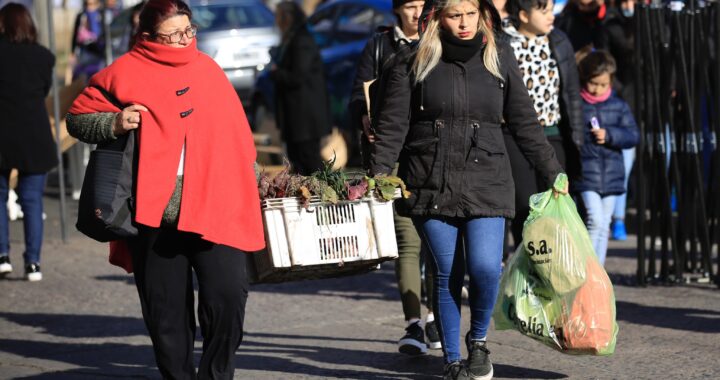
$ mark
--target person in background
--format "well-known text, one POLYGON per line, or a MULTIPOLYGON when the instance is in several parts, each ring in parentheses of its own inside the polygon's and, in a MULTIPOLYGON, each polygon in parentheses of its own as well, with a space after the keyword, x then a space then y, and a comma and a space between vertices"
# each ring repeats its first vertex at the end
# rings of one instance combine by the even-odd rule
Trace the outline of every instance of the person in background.
POLYGON ((105 66, 104 51, 105 42, 102 36, 103 30, 103 17, 100 0, 84 0, 83 5, 83 10, 77 15, 74 26, 71 48, 70 63, 73 68, 73 80, 81 76, 89 78, 100 70, 105 66))
MULTIPOLYGON (((503 30, 508 36, 530 97, 533 101, 538 120, 560 163, 573 181, 580 175, 579 152, 584 138, 582 104, 580 93, 580 84, 573 49, 567 37, 562 31, 553 28, 553 0, 508 0, 506 7, 509 13, 510 23, 503 30)), ((516 214, 511 223, 511 230, 515 246, 520 244, 523 226, 530 212, 529 199, 531 195, 540 192, 543 187, 542 176, 526 158, 516 143, 509 129, 503 128, 504 138, 510 160, 515 187, 515 200, 516 214)))
POLYGON ((235 352, 242 340, 248 285, 246 266, 247 253, 262 249, 265 245, 254 164, 256 153, 251 131, 240 101, 222 69, 213 59, 197 49, 196 30, 189 5, 180 0, 149 0, 141 11, 135 45, 131 51, 91 78, 89 85, 70 108, 67 120, 70 134, 87 143, 104 143, 136 129, 139 146, 133 221, 138 227, 138 236, 127 240, 144 321, 152 341, 157 365, 164 379, 233 379, 236 361, 235 352), (197 280, 198 298, 197 316, 203 337, 202 351, 197 372, 194 365, 196 322, 194 295, 194 276, 197 280))
POLYGON ((434 310, 440 334, 444 356, 443 379, 492 379, 493 369, 487 346, 487 334, 500 280, 505 219, 514 217, 514 187, 500 124, 505 122, 523 151, 542 174, 549 188, 562 169, 544 135, 510 46, 496 39, 496 28, 500 27, 499 15, 490 0, 446 0, 435 3, 414 56, 394 67, 389 76, 385 95, 379 106, 373 145, 370 158, 371 174, 389 174, 399 160, 398 176, 405 181, 411 196, 396 203, 401 214, 412 218, 435 263, 434 310), (460 346, 461 292, 466 271, 469 276, 470 331, 464 336, 469 358, 463 363, 460 346))
POLYGON ((492 0, 493 4, 498 12, 499 15, 502 21, 502 26, 503 28, 507 26, 509 21, 509 14, 506 8, 507 0, 492 0))
MULTIPOLYGON (((617 71, 613 83, 613 89, 619 97, 628 103, 631 111, 635 112, 635 84, 634 37, 635 21, 634 14, 635 0, 620 0, 619 4, 613 3, 608 9, 607 15, 604 25, 608 50, 617 61, 617 71)), ((623 160, 625 168, 625 184, 626 192, 618 196, 612 218, 611 231, 611 239, 623 241, 627 239, 627 232, 625 224, 625 219, 627 200, 627 190, 630 176, 635 159, 636 152, 634 147, 623 151, 623 160)))
POLYGON ((606 6, 603 0, 568 0, 568 2, 560 14, 555 20, 555 26, 564 32, 569 37, 575 52, 583 51, 583 53, 595 49, 601 49, 606 47, 603 21, 606 16, 606 6))
POLYGON ((617 195, 625 192, 625 173, 622 150, 633 147, 639 142, 639 133, 628 104, 612 93, 612 78, 616 70, 615 60, 608 52, 600 50, 588 54, 579 64, 580 77, 583 87, 581 93, 584 103, 583 107, 584 119, 586 123, 585 142, 581 150, 581 156, 583 172, 582 179, 575 184, 577 190, 580 194, 587 212, 586 224, 595 251, 601 264, 605 262, 608 242, 609 238, 608 234, 617 195))
POLYGON ((136 36, 139 25, 139 16, 146 1, 141 1, 132 7, 129 16, 125 25, 123 34, 122 39, 118 46, 125 47, 128 51, 131 50, 135 42, 134 37, 136 36))
MULTIPOLYGON (((441 345, 432 307, 432 271, 428 268, 425 272, 425 288, 429 297, 427 303, 428 310, 423 329, 421 321, 421 299, 422 287, 421 264, 425 251, 410 218, 400 216, 394 212, 394 225, 398 244, 399 258, 394 265, 406 324, 405 333, 398 343, 398 351, 410 355, 426 354, 427 348, 440 349, 441 345)), ((392 58, 393 54, 400 54, 401 49, 409 49, 412 42, 419 39, 418 23, 425 1, 393 0, 393 11, 397 19, 397 24, 392 27, 380 27, 366 45, 360 57, 351 97, 350 106, 352 120, 362 132, 363 158, 368 159, 370 146, 375 140, 372 132, 365 98, 364 83, 377 78, 385 68, 386 62, 392 58)))
POLYGON ((320 154, 320 140, 331 132, 331 123, 327 90, 323 67, 319 49, 313 37, 307 29, 306 17, 299 5, 292 1, 283 1, 276 6, 276 22, 281 34, 281 43, 277 51, 275 62, 271 67, 271 77, 275 83, 276 111, 276 123, 286 144, 289 161, 296 172, 303 175, 309 175, 323 167, 323 161, 320 154))
POLYGON ((57 152, 45 104, 45 99, 52 85, 52 72, 56 59, 49 50, 37 43, 37 30, 29 12, 22 4, 10 3, 0 9, 0 82, 0 114, 2 118, 0 125, 0 276, 7 276, 13 269, 10 260, 9 222, 6 204, 8 200, 10 173, 13 168, 19 171, 17 193, 24 216, 23 222, 25 243, 24 261, 25 277, 28 281, 39 281, 43 279, 40 265, 43 236, 43 196, 47 173, 58 164, 57 152))

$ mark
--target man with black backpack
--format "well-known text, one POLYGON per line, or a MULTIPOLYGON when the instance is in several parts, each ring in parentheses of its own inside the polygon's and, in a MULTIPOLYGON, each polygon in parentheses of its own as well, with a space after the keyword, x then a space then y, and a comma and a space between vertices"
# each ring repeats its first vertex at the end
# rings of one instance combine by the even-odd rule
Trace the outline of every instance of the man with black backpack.
MULTIPOLYGON (((382 93, 383 73, 388 71, 395 62, 402 61, 398 56, 414 48, 414 42, 419 39, 418 25, 425 1, 393 0, 393 11, 397 18, 397 26, 380 27, 368 42, 360 58, 350 103, 352 121, 362 132, 361 140, 363 155, 363 164, 366 169, 370 146, 374 141, 371 124, 371 116, 366 99, 368 95, 373 105, 381 101, 382 93), (373 86, 367 88, 370 81, 375 81, 373 86)), ((439 335, 435 324, 431 306, 432 284, 431 269, 426 269, 426 288, 428 311, 424 326, 421 320, 421 241, 410 218, 401 217, 395 214, 395 229, 399 251, 399 258, 396 264, 396 273, 407 327, 405 335, 399 340, 399 351, 409 355, 418 355, 425 354, 428 348, 437 349, 441 348, 439 335), (427 335, 428 343, 423 335, 427 335)))

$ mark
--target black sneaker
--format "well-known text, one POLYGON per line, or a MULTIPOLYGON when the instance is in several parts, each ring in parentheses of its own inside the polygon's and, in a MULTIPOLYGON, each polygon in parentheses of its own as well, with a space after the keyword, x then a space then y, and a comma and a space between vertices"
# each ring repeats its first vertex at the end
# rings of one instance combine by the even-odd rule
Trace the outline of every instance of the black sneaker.
POLYGON ((468 343, 468 358, 466 364, 467 373, 469 378, 475 380, 489 380, 493 378, 493 367, 489 357, 490 352, 486 347, 486 342, 484 341, 470 340, 466 338, 466 342, 468 343))
POLYGON ((457 361, 446 364, 444 368, 443 380, 469 380, 470 378, 465 367, 461 361, 457 361))
POLYGON ((3 277, 7 275, 12 272, 12 266, 8 255, 3 255, 5 256, 0 256, 0 277, 3 277))
POLYGON ((42 275, 39 264, 35 263, 31 264, 26 265, 25 270, 25 279, 31 282, 41 281, 42 279, 42 275))
POLYGON ((426 323, 425 328, 425 333, 428 341, 426 346, 430 349, 441 349, 442 347, 441 341, 435 320, 426 323))
POLYGON ((406 328, 406 334, 402 337, 398 343, 399 347, 399 352, 409 355, 422 355, 427 353, 427 347, 425 343, 423 330, 418 320, 418 322, 413 323, 406 328))

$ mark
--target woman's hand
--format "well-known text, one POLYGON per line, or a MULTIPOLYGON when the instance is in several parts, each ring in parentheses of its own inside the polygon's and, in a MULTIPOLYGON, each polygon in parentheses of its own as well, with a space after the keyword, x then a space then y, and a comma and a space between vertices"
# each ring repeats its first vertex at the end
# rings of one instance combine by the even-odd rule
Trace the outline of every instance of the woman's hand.
POLYGON ((552 189, 554 198, 556 199, 561 195, 567 195, 569 190, 569 180, 565 182, 565 184, 564 188, 560 189, 558 189, 554 187, 552 189))
POLYGON ((125 108, 121 112, 117 113, 113 130, 113 134, 117 136, 125 134, 131 130, 136 129, 140 126, 141 118, 140 111, 148 112, 148 109, 144 106, 135 104, 125 108))

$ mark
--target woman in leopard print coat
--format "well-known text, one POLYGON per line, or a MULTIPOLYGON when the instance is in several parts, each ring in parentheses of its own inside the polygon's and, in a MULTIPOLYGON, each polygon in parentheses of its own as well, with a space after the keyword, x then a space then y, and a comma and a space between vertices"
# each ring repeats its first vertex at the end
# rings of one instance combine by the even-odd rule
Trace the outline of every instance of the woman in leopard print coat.
MULTIPOLYGON (((552 27, 554 21, 552 0, 508 0, 506 6, 509 13, 510 23, 504 27, 505 37, 512 47, 529 94, 533 101, 538 119, 561 164, 571 178, 577 181, 581 172, 580 168, 579 149, 583 141, 582 103, 577 68, 571 43, 564 33, 552 27)), ((523 155, 514 142, 509 130, 505 129, 505 139, 512 168, 516 191, 516 215, 511 228, 516 245, 522 238, 522 226, 529 213, 528 197, 544 188, 539 185, 541 179, 532 165, 523 155)))

